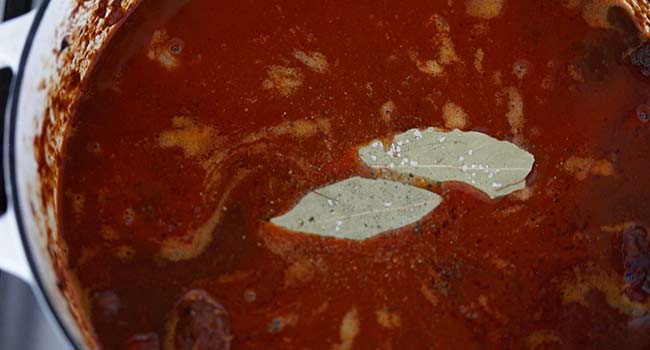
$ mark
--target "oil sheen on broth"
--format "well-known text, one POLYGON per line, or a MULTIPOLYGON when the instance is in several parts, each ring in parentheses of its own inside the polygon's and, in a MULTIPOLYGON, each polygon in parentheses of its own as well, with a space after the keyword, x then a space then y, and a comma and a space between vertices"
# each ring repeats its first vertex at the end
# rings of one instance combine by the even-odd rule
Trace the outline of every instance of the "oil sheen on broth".
POLYGON ((69 264, 79 278, 99 341, 107 349, 636 349, 646 348, 650 330, 650 302, 646 301, 649 239, 644 220, 650 219, 650 165, 649 90, 647 74, 650 47, 629 55, 633 38, 621 12, 587 14, 590 1, 496 1, 466 0, 354 1, 336 4, 328 1, 143 1, 110 42, 85 85, 66 144, 61 185, 60 226, 69 247, 69 264), (354 176, 373 177, 357 158, 357 147, 375 138, 388 138, 412 128, 472 129, 513 143, 535 155, 536 162, 525 189, 493 201, 454 183, 438 188, 446 203, 415 224, 359 242, 288 232, 268 222, 288 210, 309 190, 354 176))

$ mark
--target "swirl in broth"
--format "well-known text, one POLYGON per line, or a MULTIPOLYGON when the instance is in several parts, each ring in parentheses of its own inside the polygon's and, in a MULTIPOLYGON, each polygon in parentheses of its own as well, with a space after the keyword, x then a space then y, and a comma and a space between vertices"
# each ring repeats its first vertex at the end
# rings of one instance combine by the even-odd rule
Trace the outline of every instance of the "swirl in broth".
POLYGON ((610 10, 611 27, 574 1, 366 1, 226 1, 146 1, 128 18, 103 52, 83 90, 64 151, 60 226, 69 247, 69 260, 87 297, 97 337, 106 349, 584 349, 642 349, 650 334, 650 302, 646 301, 649 239, 643 221, 650 217, 650 150, 648 65, 649 47, 628 55, 632 41, 625 18, 610 10), (446 202, 417 223, 359 242, 288 232, 268 222, 288 210, 309 190, 354 176, 374 177, 358 160, 357 148, 375 138, 387 138, 410 129, 429 127, 471 129, 514 143, 536 156, 536 164, 524 190, 494 201, 455 183, 436 188, 446 202))

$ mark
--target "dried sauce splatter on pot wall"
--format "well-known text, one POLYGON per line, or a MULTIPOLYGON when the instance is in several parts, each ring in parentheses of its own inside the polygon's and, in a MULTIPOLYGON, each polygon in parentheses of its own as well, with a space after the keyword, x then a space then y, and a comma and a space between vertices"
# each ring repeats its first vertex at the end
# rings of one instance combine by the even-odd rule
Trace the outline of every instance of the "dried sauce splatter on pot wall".
POLYGON ((218 349, 633 349, 645 346, 649 306, 643 287, 647 237, 622 233, 650 221, 650 128, 641 112, 650 101, 650 84, 638 67, 645 54, 633 54, 629 63, 630 33, 593 15, 594 2, 553 1, 356 1, 347 3, 282 1, 219 3, 194 0, 166 21, 159 20, 171 1, 144 1, 110 43, 85 86, 67 141, 63 169, 60 225, 70 248, 70 263, 82 285, 100 342, 107 349, 165 349, 201 346, 218 349), (292 233, 269 224, 268 220, 289 210, 305 192, 354 176, 374 177, 357 159, 358 146, 378 138, 387 139, 408 129, 457 127, 511 141, 536 156, 536 163, 524 189, 493 201, 458 183, 430 187, 446 198, 444 204, 415 224, 361 242, 331 239, 292 233))

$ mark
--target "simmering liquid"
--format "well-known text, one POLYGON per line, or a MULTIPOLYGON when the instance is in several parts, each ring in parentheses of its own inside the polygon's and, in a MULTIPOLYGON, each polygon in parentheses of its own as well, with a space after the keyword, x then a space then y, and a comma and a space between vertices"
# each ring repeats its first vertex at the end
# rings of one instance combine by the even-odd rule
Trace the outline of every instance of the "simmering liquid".
POLYGON ((99 341, 107 349, 643 349, 650 338, 650 302, 646 301, 649 239, 644 220, 650 219, 650 111, 650 86, 642 70, 644 50, 632 54, 624 15, 616 10, 596 14, 569 1, 368 1, 176 1, 145 1, 132 13, 102 53, 81 95, 67 140, 62 170, 60 226, 69 248, 70 267, 78 277, 99 341), (524 190, 494 201, 458 183, 429 187, 444 197, 444 203, 417 223, 361 242, 290 232, 268 222, 292 208, 308 191, 354 176, 376 177, 358 160, 357 148, 376 138, 389 138, 412 128, 472 129, 514 143, 537 158, 524 190), (604 16, 599 28, 593 27, 597 15, 604 16))

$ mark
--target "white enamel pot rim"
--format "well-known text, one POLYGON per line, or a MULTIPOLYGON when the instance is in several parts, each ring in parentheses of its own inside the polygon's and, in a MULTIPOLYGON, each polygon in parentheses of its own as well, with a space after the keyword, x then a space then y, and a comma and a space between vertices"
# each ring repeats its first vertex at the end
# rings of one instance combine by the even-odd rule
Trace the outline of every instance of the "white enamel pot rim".
POLYGON ((31 249, 24 223, 24 217, 19 205, 16 159, 18 155, 16 151, 16 124, 19 117, 18 106, 21 86, 23 82, 26 63, 32 48, 36 44, 33 39, 51 0, 44 0, 38 9, 10 21, 0 24, 0 68, 9 68, 14 72, 4 118, 3 168, 7 198, 7 211, 0 219, 0 269, 15 275, 30 285, 44 313, 55 329, 68 342, 68 346, 83 350, 85 346, 78 337, 73 336, 69 329, 61 319, 58 312, 51 301, 51 297, 46 291, 44 280, 34 265, 33 249, 31 249))

